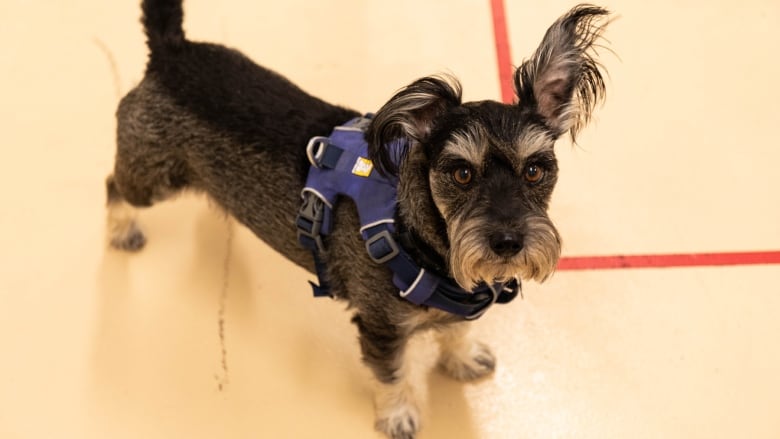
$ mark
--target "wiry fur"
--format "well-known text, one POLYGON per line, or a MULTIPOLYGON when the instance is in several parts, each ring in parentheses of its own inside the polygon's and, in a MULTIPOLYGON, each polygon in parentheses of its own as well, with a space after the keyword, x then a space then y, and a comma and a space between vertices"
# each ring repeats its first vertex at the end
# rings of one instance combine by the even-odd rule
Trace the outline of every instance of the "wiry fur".
POLYGON ((555 22, 548 30, 541 44, 529 61, 523 63, 514 76, 515 86, 521 105, 527 105, 536 109, 539 114, 545 118, 547 124, 555 133, 560 134, 569 131, 573 140, 576 134, 589 122, 594 106, 603 100, 605 93, 605 84, 599 69, 600 65, 593 55, 607 23, 607 10, 591 5, 579 5, 555 22))
MULTIPOLYGON (((553 25, 533 58, 522 65, 516 75, 519 104, 507 105, 489 101, 461 103, 461 86, 453 77, 423 77, 400 91, 378 111, 366 135, 372 160, 381 171, 399 176, 397 224, 420 244, 408 250, 414 258, 442 260, 441 269, 464 286, 516 277, 541 280, 552 274, 560 252, 560 237, 545 212, 558 174, 552 143, 567 129, 575 132, 589 119, 593 104, 603 97, 603 79, 590 52, 604 26, 598 21, 607 11, 580 5, 553 25), (384 145, 401 137, 410 140, 399 167, 394 165, 384 145), (472 171, 473 180, 465 186, 453 181, 453 171, 466 166, 472 171), (533 184, 523 178, 531 165, 544 176, 533 184)), ((297 244, 295 219, 308 169, 305 146, 310 137, 328 134, 332 128, 358 115, 356 111, 330 104, 306 93, 280 75, 255 64, 237 51, 217 45, 186 40, 181 0, 143 0, 142 8, 150 55, 144 80, 123 98, 117 111, 117 152, 114 172, 107 180, 110 244, 120 249, 139 250, 146 241, 135 220, 134 208, 150 206, 185 189, 203 192, 274 249, 313 273, 312 255, 297 244)), ((409 338, 420 329, 437 328, 442 348, 441 369, 457 379, 474 379, 491 373, 496 362, 488 347, 468 337, 460 317, 414 305, 399 297, 387 268, 371 262, 358 232, 359 223, 353 202, 344 198, 334 208, 333 231, 325 240, 324 261, 334 297, 349 302, 359 334, 363 359, 379 382, 376 428, 393 438, 413 438, 420 426, 419 410, 409 383, 404 353, 409 338)))

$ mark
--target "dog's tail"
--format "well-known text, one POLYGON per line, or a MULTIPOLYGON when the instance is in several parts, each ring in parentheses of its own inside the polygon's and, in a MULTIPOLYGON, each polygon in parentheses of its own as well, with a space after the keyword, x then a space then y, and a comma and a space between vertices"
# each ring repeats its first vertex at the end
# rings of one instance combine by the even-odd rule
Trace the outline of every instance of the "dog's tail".
POLYGON ((185 37, 183 27, 183 15, 182 0, 142 0, 142 9, 143 15, 141 20, 147 36, 147 44, 152 52, 165 47, 176 47, 181 45, 185 41, 185 37))

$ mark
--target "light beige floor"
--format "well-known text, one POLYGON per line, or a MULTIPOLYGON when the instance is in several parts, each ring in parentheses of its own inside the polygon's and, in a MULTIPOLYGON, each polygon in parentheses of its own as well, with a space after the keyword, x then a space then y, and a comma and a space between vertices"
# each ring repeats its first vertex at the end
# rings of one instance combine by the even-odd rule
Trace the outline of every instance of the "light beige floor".
MULTIPOLYGON (((310 298, 305 274, 268 250, 262 243, 197 198, 187 196, 144 213, 142 220, 151 241, 140 255, 128 255, 105 249, 103 180, 113 163, 113 112, 119 96, 140 80, 146 57, 136 1, 0 1, 0 123, 3 149, 0 179, 0 438, 373 438, 370 376, 360 363, 354 328, 341 304, 310 298)), ((780 438, 780 266, 768 266, 651 270, 561 272, 545 285, 527 284, 524 300, 492 311, 475 328, 496 350, 500 363, 493 379, 462 386, 428 370, 436 354, 429 338, 416 341, 417 375, 425 401, 424 438, 780 438)), ((570 255, 780 249, 780 176, 778 162, 780 4, 774 0, 731 2, 661 0, 608 3, 622 17, 607 32, 618 58, 605 52, 603 60, 611 75, 608 101, 577 147, 559 146, 562 173, 552 209, 570 255)), ((371 112, 399 87, 418 76, 447 70, 461 78, 467 99, 499 98, 488 1, 307 1, 265 2, 188 0, 186 26, 191 37, 231 44, 325 98, 371 112)), ((506 1, 514 62, 529 54, 551 21, 574 3, 567 1, 506 1)))

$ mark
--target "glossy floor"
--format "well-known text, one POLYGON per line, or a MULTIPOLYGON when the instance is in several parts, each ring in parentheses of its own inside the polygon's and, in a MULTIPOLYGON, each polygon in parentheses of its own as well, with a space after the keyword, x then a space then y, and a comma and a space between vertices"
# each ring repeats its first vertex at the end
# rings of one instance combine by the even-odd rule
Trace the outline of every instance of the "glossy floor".
MULTIPOLYGON (((199 198, 189 195, 144 212, 142 219, 150 244, 138 255, 107 250, 104 239, 104 178, 113 165, 114 110, 119 97, 140 80, 146 56, 137 2, 4 0, 0 5, 0 119, 3 137, 0 178, 0 438, 373 438, 372 379, 360 362, 355 330, 342 304, 311 298, 304 274, 199 198)), ((417 339, 413 351, 426 420, 419 438, 780 438, 780 281, 780 265, 560 272, 544 285, 526 284, 524 299, 492 311, 474 327, 500 358, 495 377, 474 384, 459 385, 430 370, 437 351, 428 336, 417 339)), ((561 174, 551 212, 565 240, 565 255, 780 250, 780 150, 778 146, 780 6, 776 1, 719 2, 662 0, 657 2, 628 1, 605 4, 620 15, 606 33, 615 54, 601 53, 610 74, 608 102, 574 148, 558 145, 561 174)), ((284 74, 316 95, 365 111, 375 111, 395 90, 419 76, 447 70, 462 79, 467 100, 500 98, 490 1, 224 1, 188 0, 185 25, 191 38, 227 43, 284 74)), ((529 55, 550 23, 573 2, 505 1, 513 62, 529 55)))

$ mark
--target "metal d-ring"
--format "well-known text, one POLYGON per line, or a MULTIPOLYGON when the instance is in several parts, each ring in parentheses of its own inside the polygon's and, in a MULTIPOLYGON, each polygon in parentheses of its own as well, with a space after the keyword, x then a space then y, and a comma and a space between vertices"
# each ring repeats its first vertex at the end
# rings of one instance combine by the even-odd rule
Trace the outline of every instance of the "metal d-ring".
POLYGON ((319 162, 322 158, 325 150, 328 143, 328 137, 320 136, 315 136, 310 139, 306 148, 307 157, 312 166, 319 168, 320 167, 319 162))

